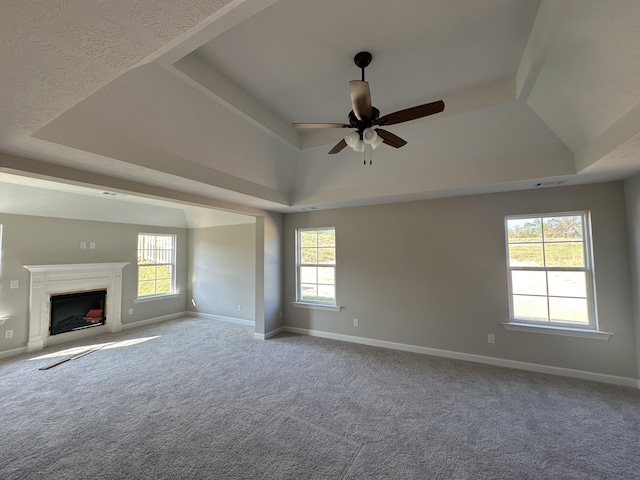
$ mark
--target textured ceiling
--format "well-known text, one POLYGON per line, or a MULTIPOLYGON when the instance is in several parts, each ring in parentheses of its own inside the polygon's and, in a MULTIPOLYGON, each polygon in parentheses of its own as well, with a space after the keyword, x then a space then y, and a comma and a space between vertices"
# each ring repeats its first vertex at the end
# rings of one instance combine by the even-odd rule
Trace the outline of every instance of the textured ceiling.
POLYGON ((252 214, 255 208, 286 211, 315 207, 335 207, 532 187, 542 179, 562 179, 568 184, 625 178, 640 171, 640 67, 635 46, 640 44, 640 2, 633 0, 403 0, 396 2, 377 0, 284 0, 186 1, 17 0, 4 2, 0 25, 0 152, 0 171, 88 186, 159 197, 252 214), (295 131, 289 122, 344 122, 350 107, 347 82, 360 76, 352 56, 361 49, 373 52, 373 62, 366 72, 375 105, 384 113, 439 99, 446 101, 444 113, 388 128, 409 142, 400 150, 383 145, 372 153, 373 165, 363 166, 363 156, 347 149, 332 157, 326 153, 344 134, 344 130, 295 131))

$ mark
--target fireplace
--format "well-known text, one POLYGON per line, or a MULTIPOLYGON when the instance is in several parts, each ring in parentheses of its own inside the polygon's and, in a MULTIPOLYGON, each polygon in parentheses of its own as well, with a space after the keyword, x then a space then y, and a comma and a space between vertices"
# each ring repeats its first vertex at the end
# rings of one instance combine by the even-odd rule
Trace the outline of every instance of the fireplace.
POLYGON ((99 289, 101 290, 56 294, 50 296, 50 335, 55 335, 72 331, 90 328, 105 324, 106 315, 105 310, 107 289, 99 289))
POLYGON ((129 262, 109 263, 46 265, 28 265, 24 267, 31 272, 29 314, 29 325, 27 351, 31 352, 41 350, 48 345, 58 344, 108 332, 117 332, 122 330, 121 312, 122 306, 122 270, 129 262), (85 298, 81 302, 88 302, 79 307, 83 312, 72 313, 69 306, 65 303, 69 295, 97 292, 104 291, 104 298, 101 303, 90 303, 85 298), (58 331, 58 327, 53 328, 51 322, 52 314, 56 316, 58 300, 62 301, 61 316, 67 319, 64 323, 73 327, 68 330, 58 331), (80 324, 79 315, 84 323, 80 324))

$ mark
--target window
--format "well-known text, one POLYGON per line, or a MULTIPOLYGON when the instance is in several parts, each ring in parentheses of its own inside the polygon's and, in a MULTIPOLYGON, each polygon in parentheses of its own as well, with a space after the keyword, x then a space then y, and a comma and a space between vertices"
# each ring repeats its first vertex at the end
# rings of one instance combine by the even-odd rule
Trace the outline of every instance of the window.
POLYGON ((511 321, 541 325, 574 328, 597 329, 589 216, 588 211, 528 216, 506 216, 507 254, 511 321))
POLYGON ((137 257, 138 271, 138 297, 143 297, 172 294, 175 293, 175 235, 138 234, 138 241, 137 257))
POLYGON ((318 229, 301 229, 297 231, 297 302, 336 305, 335 269, 336 265, 335 227, 318 229))

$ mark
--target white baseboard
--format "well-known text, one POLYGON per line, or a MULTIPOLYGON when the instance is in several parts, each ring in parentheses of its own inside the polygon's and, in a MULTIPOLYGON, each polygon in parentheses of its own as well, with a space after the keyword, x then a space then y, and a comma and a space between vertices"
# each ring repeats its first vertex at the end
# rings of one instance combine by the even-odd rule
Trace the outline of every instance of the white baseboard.
POLYGON ((254 338, 260 340, 265 340, 271 338, 276 335, 284 331, 285 331, 286 327, 280 327, 278 328, 270 331, 264 334, 254 333, 254 338))
POLYGON ((479 355, 399 343, 367 338, 301 328, 285 326, 282 331, 367 345, 391 349, 442 357, 480 363, 489 365, 523 370, 593 381, 621 386, 640 388, 640 379, 616 376, 572 369, 504 359, 479 355))
POLYGON ((184 315, 205 318, 213 320, 221 321, 248 326, 255 326, 255 322, 250 320, 236 318, 198 312, 193 312, 189 311, 184 313, 184 315))
POLYGON ((135 322, 124 324, 122 326, 124 331, 126 330, 164 321, 182 317, 188 315, 188 312, 180 312, 177 313, 156 317, 135 322))
POLYGON ((20 347, 18 348, 0 352, 0 359, 9 357, 25 353, 27 353, 27 348, 25 345, 24 347, 20 347))

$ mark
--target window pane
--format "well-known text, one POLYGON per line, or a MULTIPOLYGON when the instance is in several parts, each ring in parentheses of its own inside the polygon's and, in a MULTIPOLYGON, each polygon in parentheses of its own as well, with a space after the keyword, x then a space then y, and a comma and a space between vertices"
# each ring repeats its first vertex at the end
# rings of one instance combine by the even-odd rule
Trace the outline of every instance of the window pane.
POLYGON ((319 267, 318 270, 318 283, 324 284, 328 284, 333 285, 335 282, 335 267, 319 267))
POLYGON ((567 272, 551 271, 547 273, 549 286, 549 295, 555 296, 572 297, 579 297, 586 298, 587 294, 586 283, 586 272, 567 272))
POLYGON ((551 319, 555 321, 569 322, 588 325, 589 323, 587 299, 549 297, 549 300, 551 319))
POLYGON ((331 285, 318 285, 318 300, 325 302, 335 302, 335 287, 331 285))
POLYGON ((158 265, 156 271, 156 278, 159 279, 170 279, 171 277, 171 266, 167 265, 158 265))
POLYGON ((155 253, 154 255, 154 250, 146 249, 138 252, 138 263, 141 264, 150 264, 154 263, 155 253))
POLYGON ((584 260, 583 243, 579 242, 571 242, 569 243, 555 243, 545 244, 546 265, 549 267, 584 267, 584 260))
POLYGON ((335 230, 320 230, 318 233, 318 247, 331 247, 335 246, 335 230))
POLYGON ((139 277, 138 277, 140 281, 145 280, 154 280, 156 277, 156 267, 154 266, 140 266, 138 269, 139 277))
POLYGON ((537 297, 531 296, 513 295, 513 301, 514 317, 517 318, 535 319, 542 320, 548 320, 547 299, 546 297, 537 297))
POLYGON ((155 281, 142 281, 138 283, 138 296, 151 295, 155 294, 155 281))
POLYGON ((318 297, 317 292, 317 287, 314 283, 313 285, 309 284, 300 284, 301 296, 301 300, 317 300, 318 297))
POLYGON ((317 236, 316 231, 301 231, 300 234, 300 247, 313 247, 317 246, 317 236))
POLYGON ((156 294, 172 293, 171 292, 171 283, 170 279, 167 279, 163 280, 158 280, 156 283, 156 294))
POLYGON ((302 283, 317 283, 317 267, 300 267, 300 277, 299 281, 302 283))
POLYGON ((335 264, 335 248, 318 248, 318 264, 335 264))
POLYGON ((528 295, 547 295, 546 272, 542 271, 512 271, 512 294, 528 295))
POLYGON ((317 264, 318 262, 317 254, 318 252, 316 248, 301 248, 301 252, 300 255, 301 259, 300 260, 302 264, 317 264))
POLYGON ((510 266, 544 266, 543 259, 543 249, 542 244, 518 245, 509 245, 509 256, 510 254, 509 262, 510 266))
POLYGON ((544 218, 544 242, 563 241, 582 241, 582 216, 559 216, 557 217, 544 218))
POLYGON ((540 218, 533 218, 529 219, 512 219, 507 221, 508 237, 508 243, 519 243, 523 242, 530 243, 542 242, 542 223, 540 218))

